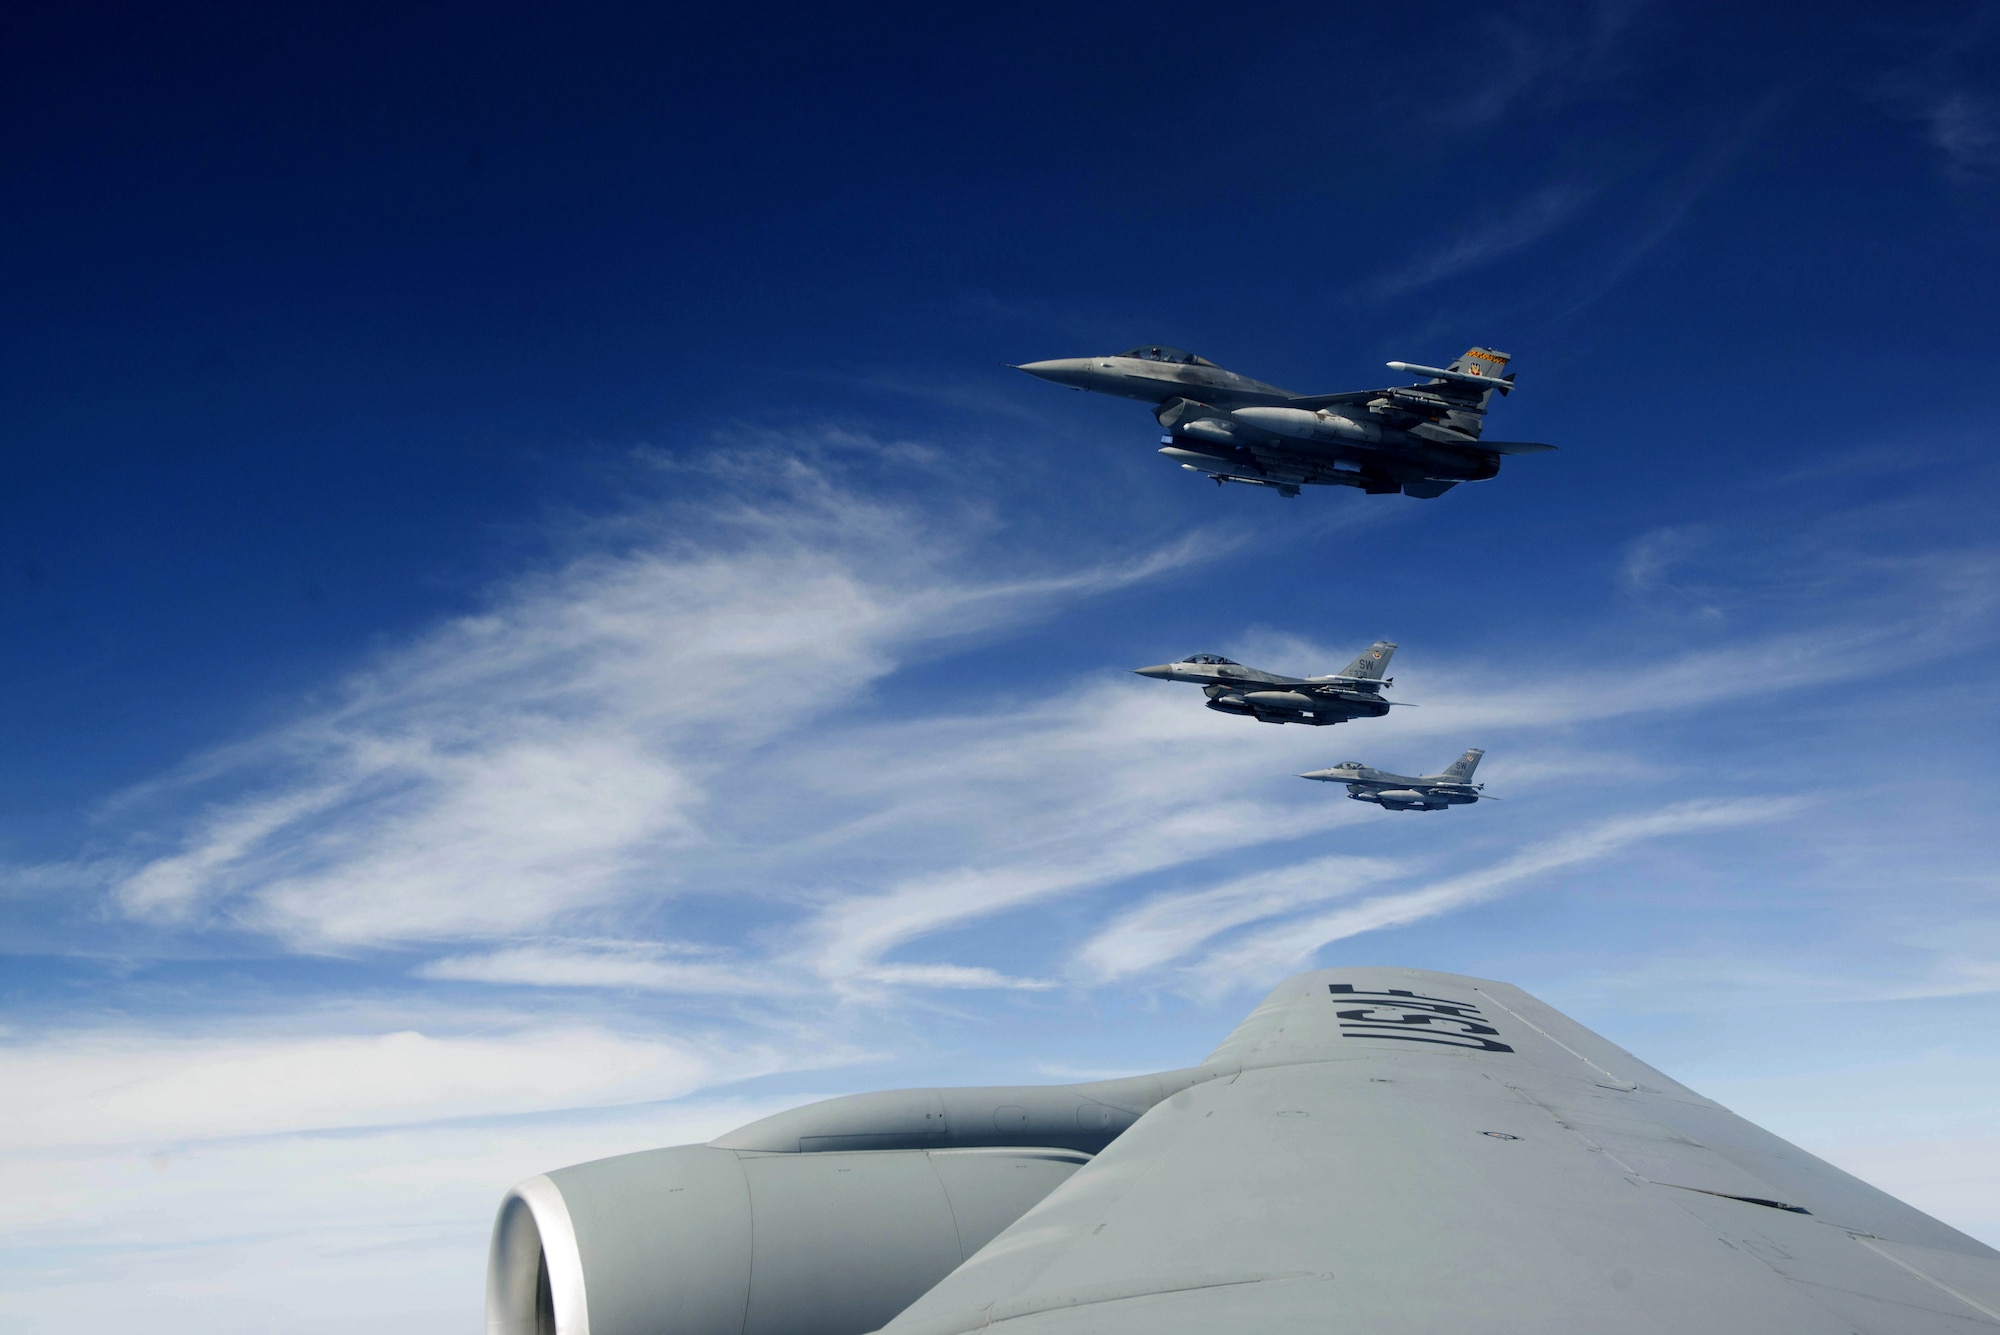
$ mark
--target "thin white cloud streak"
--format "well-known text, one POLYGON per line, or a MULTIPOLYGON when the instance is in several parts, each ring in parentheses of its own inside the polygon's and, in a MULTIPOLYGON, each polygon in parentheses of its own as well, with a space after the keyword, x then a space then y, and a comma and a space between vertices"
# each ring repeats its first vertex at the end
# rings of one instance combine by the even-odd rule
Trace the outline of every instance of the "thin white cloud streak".
POLYGON ((1433 116, 1448 127, 1483 128, 1498 124, 1524 107, 1545 112, 1582 96, 1590 88, 1616 84, 1624 75, 1626 63, 1621 50, 1647 5, 1644 0, 1603 0, 1579 8, 1567 5, 1540 10, 1508 8, 1469 16, 1487 36, 1493 54, 1461 84, 1458 100, 1436 103, 1433 116))
MULTIPOLYGON (((732 995, 779 1001, 795 999, 814 990, 810 979, 793 969, 766 962, 748 964, 699 958, 673 958, 661 944, 636 942, 522 946, 483 954, 449 956, 425 964, 414 972, 423 979, 527 986, 631 989, 689 994, 732 995)), ((1056 986, 1052 981, 1012 977, 989 968, 941 964, 878 965, 855 973, 855 982, 945 990, 971 989, 1046 990, 1056 986)))
POLYGON ((1589 199, 1592 191, 1572 184, 1555 184, 1537 192, 1505 215, 1467 231, 1440 248, 1399 269, 1381 275, 1361 286, 1362 299, 1379 301, 1405 295, 1478 268, 1512 252, 1526 248, 1557 230, 1589 199))
POLYGON ((1880 95, 1906 120, 1919 126, 1925 140, 1944 158, 1946 174, 1967 185, 1989 178, 2000 166, 2000 106, 1991 98, 1969 90, 1962 79, 1935 65, 1927 71, 1904 71, 1887 77, 1879 86, 1880 95))
POLYGON ((997 989, 1039 991, 1054 989, 1054 981, 1010 976, 986 967, 933 964, 892 964, 878 966, 861 975, 863 981, 886 984, 938 989, 997 989))
POLYGON ((699 535, 677 528, 686 515, 654 515, 625 550, 593 553, 500 592, 488 613, 458 619, 345 682, 338 705, 194 767, 202 776, 262 790, 223 802, 191 829, 180 851, 150 860, 118 888, 126 912, 166 920, 198 918, 224 904, 233 918, 308 948, 516 934, 643 889, 657 893, 674 882, 676 856, 704 843, 702 817, 713 777, 726 761, 815 715, 838 710, 925 645, 1035 615, 1061 603, 1143 580, 1193 558, 1193 543, 1035 579, 957 574, 964 542, 919 516, 847 495, 811 469, 767 458, 766 502, 707 517, 699 535))
POLYGON ((1075 953, 1076 970, 1092 982, 1112 982, 1153 970, 1192 951, 1202 943, 1232 928, 1294 911, 1325 900, 1359 894, 1370 885, 1404 873, 1400 865, 1390 860, 1334 855, 1232 879, 1207 891, 1158 896, 1115 918, 1075 953))
POLYGON ((1330 943, 1367 932, 1404 925, 1488 900, 1536 876, 1613 856, 1639 843, 1665 837, 1776 821, 1797 812, 1803 804, 1799 799, 1755 799, 1731 802, 1696 801, 1637 815, 1619 816, 1523 850, 1490 867, 1446 879, 1420 889, 1379 896, 1311 918, 1286 923, 1248 935, 1210 953, 1187 971, 1202 992, 1216 996, 1252 983, 1272 980, 1306 967, 1319 950, 1330 943))
POLYGON ((1966 569, 1967 583, 1957 594, 1901 606, 1893 617, 1776 634, 1750 640, 1732 637, 1720 647, 1704 647, 1656 664, 1566 672, 1557 663, 1537 664, 1533 687, 1492 690, 1495 671, 1432 673, 1420 667, 1399 675, 1400 695, 1422 706, 1392 716, 1397 734, 1459 736, 1485 729, 1514 729, 1574 724, 1689 708, 1897 672, 1992 639, 1993 591, 1989 571, 1966 569))
POLYGON ((419 967, 414 974, 426 979, 544 987, 616 988, 696 994, 756 996, 775 999, 796 994, 804 989, 795 974, 769 966, 689 955, 654 942, 556 942, 508 948, 487 953, 446 956, 419 967))
MULTIPOLYGON (((822 857, 888 840, 905 843, 905 854, 935 869, 904 875, 884 893, 840 896, 803 928, 802 962, 826 978, 860 977, 905 943, 997 913, 1106 885, 1247 846, 1301 837, 1358 818, 1310 792, 1275 797, 1264 786, 1288 778, 1267 752, 1242 746, 1241 722, 1206 711, 1181 691, 1120 682, 1088 685, 1022 711, 876 730, 811 759, 815 770, 848 780, 873 805, 867 816, 813 839, 811 849, 822 857)), ((1323 744, 1306 735, 1283 739, 1303 754, 1323 744)))
POLYGON ((1731 132, 1724 140, 1692 161, 1679 173, 1653 173, 1665 179, 1620 245, 1553 319, 1560 322, 1574 316, 1613 290, 1652 252, 1676 232, 1699 201, 1753 143, 1786 100, 1784 92, 1769 94, 1758 104, 1730 119, 1731 132))
POLYGON ((1929 139, 1945 156, 1955 171, 1966 177, 1979 177, 2000 166, 2000 119, 1991 103, 1960 89, 1954 89, 1932 99, 1922 108, 1929 139))
POLYGON ((171 1144, 190 1140, 396 1123, 678 1097, 717 1081, 764 1073, 786 1062, 772 1051, 716 1054, 677 1040, 620 1034, 594 1025, 543 1025, 506 1035, 426 1033, 415 1030, 293 1038, 229 1037, 173 1038, 142 1030, 59 1033, 34 1043, 0 1046, 0 1142, 12 1148, 124 1143, 171 1144))

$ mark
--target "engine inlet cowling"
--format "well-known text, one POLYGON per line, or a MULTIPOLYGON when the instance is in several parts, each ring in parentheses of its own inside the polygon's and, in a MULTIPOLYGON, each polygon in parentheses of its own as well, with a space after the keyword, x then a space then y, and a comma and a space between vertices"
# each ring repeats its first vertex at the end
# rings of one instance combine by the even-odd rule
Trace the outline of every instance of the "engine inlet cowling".
POLYGON ((487 1289, 487 1335, 862 1335, 886 1323, 1089 1160, 1089 1154, 1065 1149, 982 1148, 785 1154, 688 1146, 637 1153, 568 1168, 521 1183, 504 1200, 493 1234, 487 1289))

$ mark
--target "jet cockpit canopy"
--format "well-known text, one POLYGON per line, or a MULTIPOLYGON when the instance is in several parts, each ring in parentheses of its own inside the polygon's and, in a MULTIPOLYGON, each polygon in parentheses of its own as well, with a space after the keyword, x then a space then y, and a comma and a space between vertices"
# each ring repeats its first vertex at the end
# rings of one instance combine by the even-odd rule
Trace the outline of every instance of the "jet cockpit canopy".
POLYGON ((1201 653, 1191 655, 1180 661, 1191 664, 1214 665, 1237 665, 1234 661, 1217 655, 1201 653))
POLYGON ((1163 345, 1148 345, 1131 349, 1118 355, 1123 357, 1151 361, 1190 365, 1211 366, 1215 364, 1188 351, 1163 345))

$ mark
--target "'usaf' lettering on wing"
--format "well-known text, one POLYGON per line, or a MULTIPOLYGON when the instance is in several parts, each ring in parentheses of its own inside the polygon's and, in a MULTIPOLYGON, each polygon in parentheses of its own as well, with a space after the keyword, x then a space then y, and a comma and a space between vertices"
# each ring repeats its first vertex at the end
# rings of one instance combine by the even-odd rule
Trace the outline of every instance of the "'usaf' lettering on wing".
POLYGON ((1336 1005, 1352 1002, 1360 1004, 1336 1012, 1343 1037, 1403 1040, 1495 1052, 1514 1052, 1512 1047, 1498 1040, 1498 1030, 1487 1023, 1477 1007, 1469 1003, 1417 994, 1409 990, 1357 991, 1351 984, 1329 984, 1329 990, 1336 1005))

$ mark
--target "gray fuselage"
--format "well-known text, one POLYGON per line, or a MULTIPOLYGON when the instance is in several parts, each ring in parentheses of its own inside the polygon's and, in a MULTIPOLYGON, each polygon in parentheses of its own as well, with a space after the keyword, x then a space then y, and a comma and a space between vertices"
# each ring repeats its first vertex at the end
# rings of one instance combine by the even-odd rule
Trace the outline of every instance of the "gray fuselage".
POLYGON ((1300 777, 1322 781, 1346 783, 1350 798, 1376 804, 1391 810, 1440 810, 1456 805, 1473 804, 1481 798, 1476 785, 1444 775, 1406 776, 1383 771, 1354 762, 1344 762, 1328 769, 1310 772, 1300 777))
MULTIPOLYGON (((1441 380, 1399 388, 1302 397, 1280 387, 1235 373, 1181 350, 1158 345, 1114 355, 1034 361, 1017 368, 1055 384, 1149 403, 1166 432, 1161 453, 1220 482, 1256 483, 1294 496, 1302 485, 1345 485, 1371 492, 1433 498, 1458 483, 1497 476, 1500 453, 1546 446, 1482 446, 1479 437, 1488 391, 1441 380)), ((1504 366, 1504 355, 1474 351, 1504 366)))
POLYGON ((1195 658, 1133 670, 1139 675, 1201 685, 1210 710, 1253 717, 1273 724, 1294 723, 1324 726, 1361 718, 1383 717, 1392 705, 1379 694, 1383 681, 1348 677, 1298 678, 1257 670, 1211 655, 1199 655, 1195 658))

